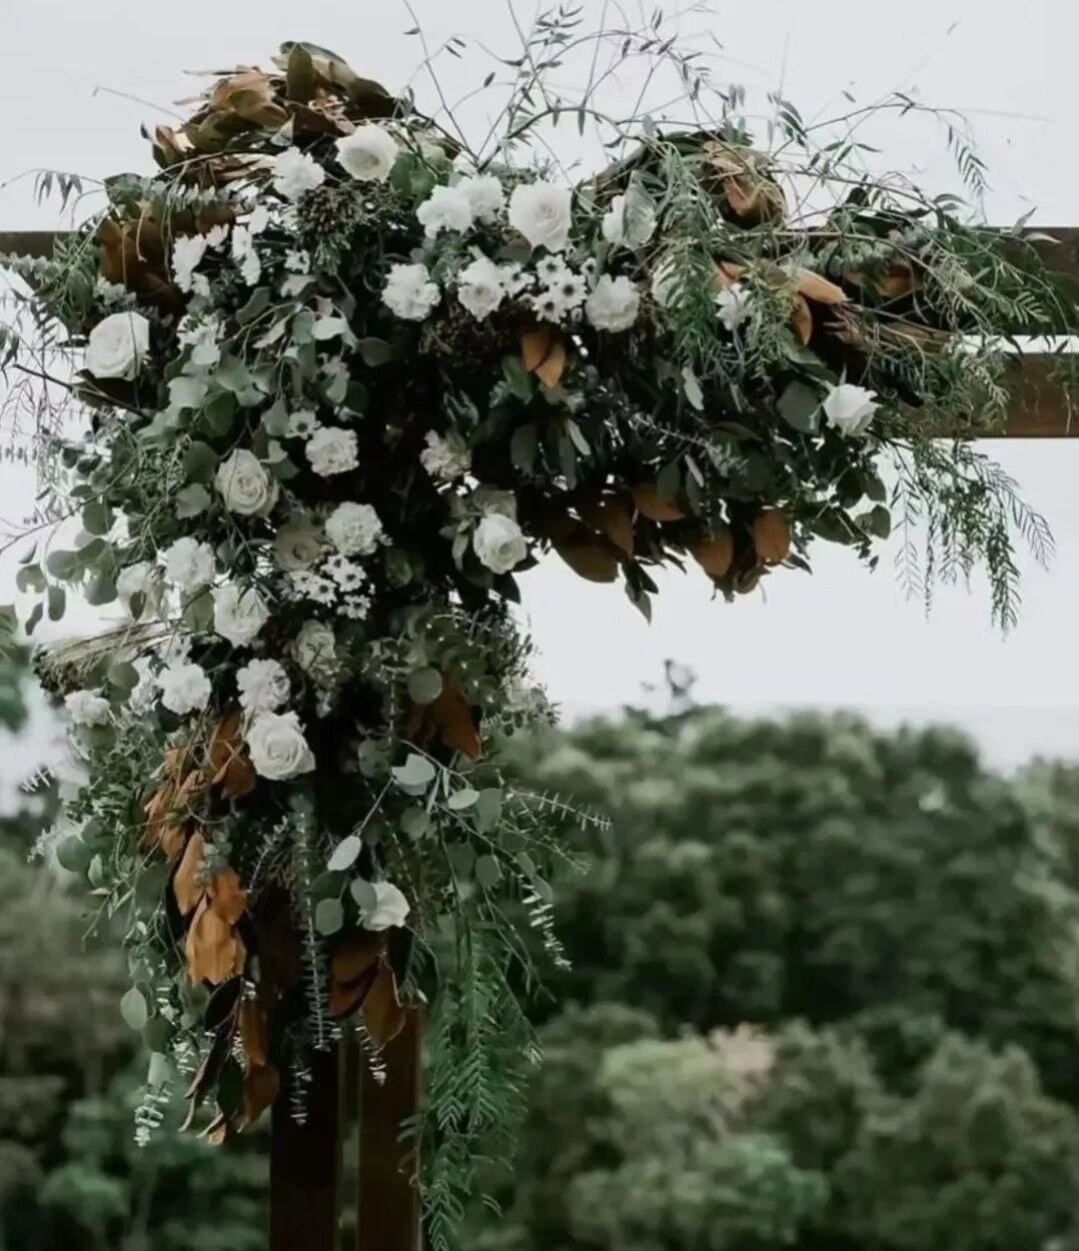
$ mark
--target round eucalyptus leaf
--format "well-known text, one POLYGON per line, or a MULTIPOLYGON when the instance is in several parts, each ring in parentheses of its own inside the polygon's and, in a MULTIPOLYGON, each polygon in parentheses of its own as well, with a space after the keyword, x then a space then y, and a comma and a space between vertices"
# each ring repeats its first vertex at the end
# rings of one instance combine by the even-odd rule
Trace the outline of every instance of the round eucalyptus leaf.
POLYGON ((136 987, 131 987, 122 997, 120 1001, 120 1011, 122 1018, 127 1026, 134 1031, 141 1031, 145 1026, 149 1018, 149 1009, 144 994, 136 987))
POLYGON ((325 936, 330 936, 338 932, 344 924, 344 909, 339 899, 324 899, 319 902, 315 911, 315 927, 319 933, 325 936))
POLYGON ((437 700, 443 689, 443 681, 441 673, 433 667, 426 667, 416 671, 409 676, 408 687, 410 697, 417 703, 423 705, 430 704, 437 700))
POLYGON ((365 879, 357 878, 350 883, 350 893, 358 908, 363 912, 372 912, 377 906, 378 898, 373 884, 365 879))
POLYGON ((359 856, 363 846, 362 840, 357 835, 348 835, 335 848, 329 860, 328 865, 329 870, 335 872, 342 872, 351 867, 359 856))

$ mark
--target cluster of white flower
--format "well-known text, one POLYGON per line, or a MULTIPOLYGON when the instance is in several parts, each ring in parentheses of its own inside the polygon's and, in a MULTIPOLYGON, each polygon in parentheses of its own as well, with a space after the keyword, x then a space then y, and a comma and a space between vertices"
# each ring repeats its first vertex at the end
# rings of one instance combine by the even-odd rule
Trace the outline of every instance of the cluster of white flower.
POLYGON ((420 263, 408 264, 396 264, 391 267, 382 299, 395 315, 404 320, 421 321, 428 317, 441 300, 441 290, 432 279, 427 267, 420 263))
POLYGON ((337 552, 345 556, 369 556, 375 552, 380 543, 386 542, 382 524, 375 509, 367 504, 348 502, 337 505, 326 521, 325 532, 337 552))
POLYGON ((213 591, 214 629, 217 634, 237 647, 251 646, 269 618, 269 610, 263 598, 255 588, 241 588, 234 584, 226 584, 213 591))
POLYGON ((107 698, 97 693, 86 690, 78 690, 68 694, 65 699, 65 706, 72 721, 76 726, 83 727, 101 726, 109 722, 111 714, 110 704, 107 698))
POLYGON ((420 460, 423 467, 432 478, 449 482, 459 479, 469 472, 471 465, 471 453, 464 440, 458 433, 451 431, 444 437, 434 431, 430 431, 425 435, 426 447, 420 454, 420 460))
POLYGON ((351 471, 358 466, 358 448, 356 432, 338 427, 320 427, 306 441, 305 452, 312 470, 320 476, 327 477, 351 471))
POLYGON ((213 581, 215 561, 214 550, 209 544, 185 535, 162 551, 161 556, 165 578, 168 583, 183 593, 192 594, 204 589, 213 581))
POLYGON ((212 686, 210 678, 200 666, 187 660, 178 660, 159 672, 157 679, 162 705, 179 717, 205 709, 212 695, 212 686))
POLYGON ((288 701, 291 689, 287 672, 278 661, 270 659, 254 659, 238 671, 236 677, 240 703, 245 712, 275 711, 288 701))

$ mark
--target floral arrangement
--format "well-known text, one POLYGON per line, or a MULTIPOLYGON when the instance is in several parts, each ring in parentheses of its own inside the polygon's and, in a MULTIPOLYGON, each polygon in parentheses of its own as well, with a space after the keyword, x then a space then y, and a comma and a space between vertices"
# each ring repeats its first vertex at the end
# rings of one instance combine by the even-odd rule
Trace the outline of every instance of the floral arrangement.
MULTIPOLYGON (((428 1098, 413 1133, 432 1239, 443 1246, 473 1171, 473 1148, 501 1154, 535 1048, 519 999, 561 954, 552 925, 551 869, 565 854, 548 827, 558 800, 521 791, 497 767, 499 740, 553 716, 528 674, 529 647, 512 612, 520 575, 551 549, 585 579, 622 582, 632 603, 647 614, 658 565, 693 563, 729 598, 783 569, 804 569, 815 538, 847 545, 870 561, 893 520, 929 519, 926 576, 988 564, 997 616, 1014 614, 1013 528, 1047 547, 1043 525, 969 441, 1005 410, 1003 333, 1072 316, 1025 244, 960 220, 958 203, 860 170, 856 141, 817 149, 795 109, 781 100, 773 151, 754 148, 735 93, 715 93, 718 115, 694 130, 602 118, 585 97, 575 110, 542 86, 550 49, 573 42, 574 15, 543 18, 513 68, 503 133, 478 150, 313 44, 286 44, 270 72, 242 68, 215 81, 186 125, 152 134, 158 173, 107 180, 107 207, 46 261, 11 262, 30 281, 39 345, 8 336, 8 366, 89 408, 89 432, 73 440, 48 406, 37 411, 52 521, 77 515, 82 531, 72 548, 45 538, 23 560, 19 589, 39 597, 25 624, 63 615, 67 587, 127 618, 94 641, 40 655, 42 680, 65 697, 86 778, 69 798, 60 861, 86 874, 102 915, 122 925, 133 983, 121 1007, 155 1056, 139 1129, 150 1132, 169 1083, 186 1074, 192 1113, 214 1140, 243 1129, 280 1096, 302 1117, 310 1052, 331 1047, 352 1022, 374 1067, 410 1005, 428 1004, 428 1098), (614 128, 615 163, 575 181, 538 158, 530 137, 561 116, 614 128), (74 362, 66 380, 42 362, 52 353, 74 362)), ((695 103, 708 93, 691 62, 650 31, 618 35, 619 53, 673 62, 695 103)))

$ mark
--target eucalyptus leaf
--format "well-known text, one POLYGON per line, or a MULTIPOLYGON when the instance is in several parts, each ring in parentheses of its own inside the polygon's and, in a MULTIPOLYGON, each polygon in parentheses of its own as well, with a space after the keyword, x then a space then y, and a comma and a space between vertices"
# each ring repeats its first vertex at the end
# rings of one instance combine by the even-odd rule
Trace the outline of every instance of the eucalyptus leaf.
POLYGON ((370 367, 377 367, 387 364, 393 359, 395 354, 391 345, 385 340, 375 337, 366 337, 360 339, 356 345, 364 364, 370 367))
POLYGON ((472 788, 467 787, 453 793, 447 801, 447 806, 454 811, 463 811, 473 807, 479 799, 479 792, 472 788))
POLYGON ((205 484, 211 483, 218 466, 219 458, 217 454, 208 444, 198 441, 193 441, 187 449, 184 455, 183 464, 185 473, 189 481, 205 484))
POLYGON ((513 465, 521 472, 525 474, 531 474, 534 468, 538 449, 538 432, 535 423, 528 423, 517 428, 512 435, 510 443, 510 454, 513 465))
POLYGON ((351 834, 342 839, 331 855, 328 864, 329 870, 337 872, 344 871, 350 868, 358 858, 363 848, 362 840, 357 835, 351 834))
POLYGON ((477 882, 485 889, 490 890, 497 886, 503 877, 500 863, 494 855, 484 854, 479 857, 476 862, 474 872, 477 882))
POLYGON ((431 826, 431 817, 423 808, 408 808, 401 815, 399 821, 402 832, 413 841, 417 841, 424 837, 429 831, 431 826))
POLYGON ((238 311, 236 315, 240 325, 245 325, 253 321, 270 306, 271 294, 268 287, 260 286, 254 290, 248 300, 238 311))
POLYGON ((314 920, 316 930, 323 936, 330 936, 340 931, 344 923, 344 909, 339 899, 323 899, 316 905, 314 920))
POLYGON ((80 874, 85 872, 89 865, 92 858, 93 852, 78 835, 70 835, 58 843, 56 847, 56 858, 61 867, 69 872, 80 874))
POLYGON ((407 788, 426 788, 435 778, 437 771, 433 763, 425 757, 416 753, 411 753, 407 758, 406 763, 392 770, 393 777, 398 784, 407 788))
POLYGON ((812 387, 805 383, 796 380, 789 383, 780 397, 777 406, 781 417, 794 429, 807 434, 814 434, 818 431, 821 400, 819 393, 812 387))
POLYGON ((354 901, 361 912, 366 913, 373 911, 378 905, 378 896, 372 883, 362 878, 356 878, 349 884, 349 891, 354 901))
POLYGON ((408 680, 408 688, 410 697, 418 704, 425 705, 433 703, 442 694, 443 682, 441 673, 433 667, 426 667, 410 674, 408 680))
POLYGON ((497 827, 501 818, 503 799, 503 794, 501 788, 486 788, 480 791, 474 810, 474 818, 477 828, 483 833, 489 833, 497 827))
POLYGON ((90 502, 82 510, 81 519, 83 528, 91 535, 103 536, 109 533, 114 521, 114 515, 109 507, 102 501, 98 499, 90 502))
POLYGON ((66 593, 63 587, 53 584, 48 587, 47 597, 48 609, 48 616, 50 621, 57 622, 63 618, 66 607, 66 593))
POLYGON ((141 1031, 145 1026, 149 1018, 149 1008, 144 995, 137 987, 131 987, 122 997, 120 1001, 120 1013, 125 1024, 133 1031, 141 1031))

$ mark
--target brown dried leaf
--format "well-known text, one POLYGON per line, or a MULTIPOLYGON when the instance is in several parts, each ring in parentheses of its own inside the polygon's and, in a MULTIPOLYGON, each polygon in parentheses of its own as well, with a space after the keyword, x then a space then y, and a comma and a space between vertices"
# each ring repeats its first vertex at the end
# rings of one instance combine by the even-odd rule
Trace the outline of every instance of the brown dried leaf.
POLYGON ((186 916, 195 909, 206 894, 206 888, 200 877, 205 851, 205 843, 201 833, 194 833, 188 841, 182 858, 173 877, 173 890, 181 915, 186 916))
POLYGON ((564 372, 567 361, 567 354, 563 338, 557 328, 545 326, 537 328, 522 335, 521 344, 522 362, 527 372, 535 374, 546 388, 551 389, 557 386, 564 372))
POLYGON ((728 527, 723 526, 716 529, 712 535, 698 543, 691 550, 692 556, 712 578, 724 578, 730 570, 734 557, 734 546, 732 533, 728 527))
POLYGON ((800 294, 807 299, 830 305, 846 303, 849 299, 840 287, 819 275, 809 270, 801 268, 796 271, 797 288, 800 294))
POLYGON ((717 290, 724 290, 734 285, 748 271, 746 266, 727 261, 722 261, 717 264, 714 286, 717 290))
POLYGON ((261 1004, 255 999, 246 998, 241 1000, 239 1008, 239 1030, 248 1069, 268 1064, 268 1025, 266 1013, 261 1004))
POLYGON ((813 317, 808 301, 801 295, 796 296, 791 319, 793 327, 799 339, 804 346, 809 344, 813 333, 813 317))
POLYGON ((429 707, 444 744, 475 761, 483 756, 482 740, 470 703, 461 689, 453 680, 445 681, 441 694, 429 707))
POLYGON ((209 905, 208 899, 204 898, 197 907, 194 918, 188 930, 185 946, 189 979, 194 985, 204 981, 216 985, 243 972, 246 955, 246 948, 233 926, 219 916, 209 905))
POLYGON ((208 882, 207 890, 212 908, 219 918, 234 927, 247 908, 247 892, 241 888, 239 877, 234 869, 227 868, 215 874, 208 882))
POLYGON ((585 522, 595 530, 603 534, 623 552, 631 557, 634 549, 634 533, 632 512, 628 503, 621 500, 606 500, 596 503, 581 505, 580 511, 585 522))
POLYGON ((363 1004, 364 1026, 378 1048, 384 1047, 401 1033, 406 1022, 406 1012, 400 1002, 396 979, 388 962, 384 957, 380 962, 377 974, 363 1004))
POLYGON ((652 521, 661 522, 669 522, 683 519, 686 515, 684 511, 676 505, 661 498, 655 484, 642 484, 632 488, 633 500, 639 512, 652 521))
POLYGON ((590 581, 606 583, 616 580, 618 574, 620 559, 618 549, 605 537, 595 534, 584 524, 567 517, 562 519, 552 535, 553 547, 567 564, 580 576, 590 581))
POLYGON ((384 944, 375 934, 355 934, 334 952, 331 963, 331 980, 328 1010, 332 1017, 341 1018, 348 1015, 362 1005, 377 977, 384 944))
POLYGON ((785 560, 790 551, 792 535, 790 522, 780 511, 773 509, 763 510, 754 520, 752 530, 754 546, 760 561, 765 565, 776 565, 785 560))
POLYGON ((209 1125, 200 1133, 199 1137, 203 1138, 212 1146, 222 1146, 226 1140, 228 1129, 228 1123, 224 1113, 219 1113, 209 1125))
POLYGON ((210 744, 210 765, 214 785, 220 785, 225 796, 232 798, 243 798, 256 788, 257 775, 247 755, 242 733, 242 711, 237 709, 221 720, 214 729, 210 744))

